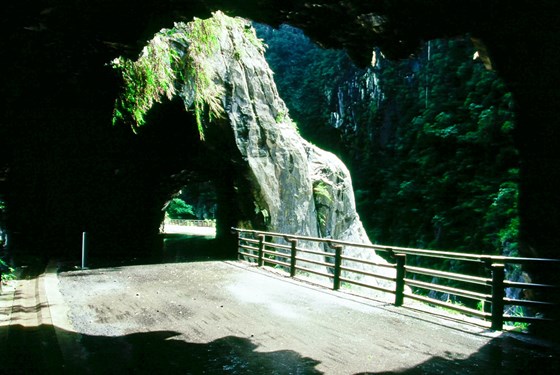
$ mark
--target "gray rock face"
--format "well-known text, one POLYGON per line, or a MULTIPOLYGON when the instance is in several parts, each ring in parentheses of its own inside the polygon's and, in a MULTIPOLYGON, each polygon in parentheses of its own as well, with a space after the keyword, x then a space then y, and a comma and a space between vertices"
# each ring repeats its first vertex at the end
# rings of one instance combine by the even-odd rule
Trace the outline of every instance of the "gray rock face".
MULTIPOLYGON (((220 28, 220 53, 211 57, 214 74, 213 81, 224 89, 223 104, 229 125, 233 131, 236 146, 240 153, 238 162, 245 163, 251 173, 247 174, 253 195, 244 199, 253 199, 256 214, 261 215, 267 231, 336 239, 364 244, 371 244, 357 213, 350 173, 344 164, 334 155, 311 144, 301 137, 289 116, 287 107, 278 94, 272 73, 259 46, 254 44, 243 30, 237 29, 242 21, 232 24, 226 21, 228 26, 220 28)), ((373 250, 345 247, 344 254, 385 263, 373 250)), ((346 266, 387 274, 383 269, 345 261, 346 266)), ((312 243, 299 242, 302 247, 316 247, 312 243)), ((378 280, 371 278, 370 283, 379 284, 378 280)), ((333 251, 325 245, 324 251, 333 251)))
MULTIPOLYGON (((264 57, 262 43, 257 39, 249 23, 245 20, 229 18, 218 12, 213 18, 198 26, 203 30, 212 30, 214 47, 198 46, 202 39, 181 32, 196 34, 188 25, 176 24, 174 33, 163 31, 159 34, 170 38, 169 45, 177 49, 176 55, 185 56, 191 51, 199 51, 196 56, 198 68, 193 74, 204 74, 203 78, 185 75, 175 81, 173 95, 181 95, 187 109, 192 109, 202 89, 206 113, 219 100, 222 110, 213 119, 202 124, 205 129, 205 142, 217 152, 230 152, 227 156, 236 167, 234 186, 239 187, 236 192, 237 205, 252 208, 255 213, 237 221, 239 227, 317 237, 330 238, 366 244, 370 243, 356 210, 351 178, 348 170, 336 156, 309 143, 299 135, 295 125, 288 115, 288 109, 278 94, 271 71, 264 57), (203 88, 195 86, 197 82, 206 82, 203 88)), ((345 254, 382 261, 371 251, 346 249, 345 254)))
POLYGON ((213 81, 224 89, 222 103, 242 161, 247 164, 251 172, 251 184, 254 195, 255 212, 264 216, 267 230, 304 235, 362 241, 367 239, 355 207, 351 178, 347 169, 337 157, 312 145, 301 137, 288 115, 288 110, 277 92, 272 73, 264 58, 262 49, 253 43, 247 32, 242 30, 243 22, 230 23, 226 21, 226 27, 220 28, 220 53, 212 56, 211 61, 214 73, 213 81))

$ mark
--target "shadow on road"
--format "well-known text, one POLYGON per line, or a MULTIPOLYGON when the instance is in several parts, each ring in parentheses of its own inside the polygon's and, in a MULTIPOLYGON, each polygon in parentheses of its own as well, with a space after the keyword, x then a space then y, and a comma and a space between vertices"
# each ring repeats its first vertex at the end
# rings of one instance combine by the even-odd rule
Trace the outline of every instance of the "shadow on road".
MULTIPOLYGON (((25 374, 38 373, 45 374, 54 373, 151 374, 156 373, 173 374, 177 373, 186 374, 322 374, 316 367, 320 362, 290 350, 267 352, 256 351, 259 347, 248 339, 232 336, 223 337, 208 343, 193 343, 183 341, 179 333, 171 331, 160 331, 140 333, 111 337, 83 335, 65 331, 49 325, 35 327, 12 326, 0 328, 7 330, 7 344, 0 353, 0 361, 2 373, 25 374), (79 348, 73 347, 72 358, 67 358, 65 363, 56 343, 55 333, 66 341, 79 343, 79 348)), ((520 374, 526 373, 556 374, 560 364, 557 352, 549 348, 520 343, 517 339, 505 338, 495 339, 467 358, 455 358, 451 352, 445 357, 435 357, 415 367, 392 372, 365 372, 361 374, 520 374)), ((0 332, 1 338, 6 332, 0 332)))
POLYGON ((38 327, 28 328, 19 326, 10 327, 8 334, 8 344, 0 354, 1 373, 24 374, 66 373, 119 374, 218 374, 222 373, 237 374, 321 374, 315 367, 320 363, 313 359, 302 356, 295 351, 285 350, 270 352, 256 352, 257 346, 248 339, 232 336, 224 337, 208 343, 193 343, 182 341, 176 331, 161 331, 138 333, 115 337, 81 335, 64 331, 52 326, 43 325, 38 327), (79 342, 80 349, 74 348, 75 357, 64 363, 61 354, 49 352, 57 349, 40 338, 48 336, 55 334, 65 336, 65 340, 79 342), (48 346, 42 347, 42 343, 48 346))
MULTIPOLYGON (((381 375, 400 374, 410 375, 423 374, 501 374, 505 375, 516 374, 557 374, 560 364, 559 352, 546 345, 542 346, 523 342, 511 337, 503 336, 494 339, 467 358, 458 358, 451 352, 454 348, 450 348, 445 357, 436 356, 412 368, 404 369, 400 371, 374 372, 366 372, 354 375, 373 374, 381 375)), ((403 351, 403 356, 407 355, 403 351)))
MULTIPOLYGON (((87 258, 86 267, 90 269, 154 264, 171 263, 196 262, 202 261, 221 260, 232 260, 236 258, 235 248, 233 252, 227 247, 231 245, 215 238, 193 235, 173 233, 173 234, 163 234, 161 248, 155 250, 150 254, 140 254, 131 256, 129 252, 123 252, 124 255, 116 253, 109 256, 97 257, 94 252, 87 258)), ((80 262, 77 258, 73 260, 62 260, 59 269, 60 272, 73 270, 81 267, 80 262)))

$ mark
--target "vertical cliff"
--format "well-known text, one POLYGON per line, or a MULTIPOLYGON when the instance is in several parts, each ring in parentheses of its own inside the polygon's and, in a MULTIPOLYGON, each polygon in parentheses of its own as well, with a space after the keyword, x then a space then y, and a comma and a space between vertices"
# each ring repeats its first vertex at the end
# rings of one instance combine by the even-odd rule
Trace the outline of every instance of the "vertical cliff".
POLYGON ((262 44, 247 21, 227 17, 219 12, 210 19, 176 24, 173 29, 163 30, 150 41, 137 61, 115 60, 114 66, 123 72, 125 92, 116 105, 115 120, 128 122, 135 128, 143 124, 143 120, 154 104, 177 96, 182 98, 185 108, 193 113, 206 147, 231 166, 233 195, 229 201, 238 226, 320 237, 325 237, 370 243, 356 210, 351 178, 348 170, 336 156, 313 145, 300 136, 284 102, 278 94, 272 73, 264 57, 262 44))

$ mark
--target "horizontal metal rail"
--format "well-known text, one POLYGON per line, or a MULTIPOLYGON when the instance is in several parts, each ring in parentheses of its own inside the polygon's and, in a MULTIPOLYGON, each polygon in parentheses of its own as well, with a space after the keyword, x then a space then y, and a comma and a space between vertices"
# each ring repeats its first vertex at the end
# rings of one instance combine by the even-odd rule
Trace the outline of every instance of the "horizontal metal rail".
POLYGON ((513 322, 530 323, 540 322, 544 321, 549 322, 553 322, 553 319, 545 318, 541 317, 537 317, 519 316, 504 315, 504 320, 513 322))
POLYGON ((265 258, 264 261, 264 263, 269 263, 286 267, 290 267, 290 264, 285 262, 284 262, 269 258, 265 258))
POLYGON ((243 238, 241 240, 248 243, 257 244, 259 243, 259 241, 255 239, 243 238))
MULTIPOLYGON (((263 250, 262 252, 271 256, 278 257, 286 259, 288 259, 290 258, 290 254, 281 253, 273 251, 267 250, 263 250)), ((267 259, 271 259, 269 258, 264 258, 267 259)))
POLYGON ((390 293, 394 293, 394 290, 377 285, 375 285, 364 283, 354 280, 342 277, 341 276, 341 281, 347 283, 367 288, 377 290, 383 292, 390 293))
POLYGON ((216 220, 207 220, 175 219, 166 219, 163 224, 168 224, 181 226, 202 227, 215 227, 216 225, 216 220))
POLYGON ((239 245, 239 248, 247 250, 256 251, 260 250, 256 247, 245 245, 239 245))
POLYGON ((342 266, 341 265, 341 270, 347 272, 356 273, 364 275, 381 279, 389 281, 396 281, 396 278, 378 274, 370 272, 364 270, 360 270, 348 267, 342 266))
POLYGON ((438 291, 476 300, 482 300, 486 301, 491 302, 492 295, 469 291, 437 284, 419 281, 405 278, 405 283, 407 285, 424 289, 438 291))
POLYGON ((319 261, 306 258, 298 257, 294 258, 298 261, 304 262, 316 265, 332 268, 334 266, 332 263, 324 262, 319 261))
POLYGON ((526 307, 539 308, 553 308, 557 307, 557 304, 549 302, 538 301, 526 300, 514 299, 508 298, 504 298, 504 305, 522 306, 526 307))
POLYGON ((485 319, 489 319, 492 315, 488 313, 455 304, 453 304, 415 294, 405 292, 405 296, 412 299, 429 304, 438 306, 442 307, 463 313, 467 315, 479 317, 485 319))
POLYGON ((503 313, 505 306, 531 307, 535 309, 557 307, 559 305, 548 301, 539 301, 505 298, 505 288, 513 288, 550 290, 559 286, 546 284, 517 282, 505 280, 505 264, 535 264, 546 266, 560 266, 560 260, 554 259, 511 257, 497 256, 375 245, 289 234, 232 228, 238 235, 240 257, 244 257, 257 262, 259 266, 266 264, 280 265, 290 272, 290 276, 295 277, 297 271, 332 279, 332 289, 339 290, 341 282, 394 294, 396 307, 402 305, 405 298, 457 311, 461 313, 491 321, 493 330, 502 330, 504 322, 527 322, 548 321, 548 318, 511 316, 503 313), (408 265, 405 263, 410 255, 419 258, 438 258, 470 263, 480 268, 477 273, 490 275, 489 278, 408 265), (491 307, 491 312, 477 310, 469 307, 447 302, 410 292, 405 286, 422 290, 433 291, 471 300, 484 302, 491 307), (396 264, 375 262, 370 260, 344 254, 344 248, 361 248, 365 251, 383 251, 395 260, 396 264), (409 276, 414 274, 435 278, 453 281, 468 285, 471 290, 418 280, 409 276), (397 275, 393 277, 351 267, 347 262, 377 267, 395 269, 397 275), (393 282, 395 287, 388 287, 350 278, 353 274, 393 282), (326 245, 331 251, 325 251, 304 248, 298 245, 298 241, 314 242, 318 248, 326 245), (311 254, 320 258, 308 259, 300 254, 311 254), (488 293, 478 291, 481 285, 489 289, 488 293), (277 238, 285 243, 270 242, 277 238), (246 253, 247 250, 257 254, 246 253))
POLYGON ((296 270, 297 270, 314 274, 325 277, 329 278, 333 278, 334 276, 334 275, 324 272, 313 269, 297 266, 296 265, 296 270))
POLYGON ((286 245, 274 243, 268 242, 263 242, 264 245, 272 248, 285 249, 289 250, 290 248, 291 247, 286 245))
POLYGON ((322 251, 316 251, 307 249, 303 249, 298 247, 297 250, 299 252, 308 254, 312 254, 322 256, 329 256, 334 257, 335 254, 322 251))
POLYGON ((363 259, 360 258, 343 255, 341 260, 346 260, 363 264, 375 266, 377 267, 392 268, 394 269, 396 266, 393 264, 384 264, 363 259))
POLYGON ((436 277, 440 277, 456 281, 461 281, 475 284, 484 285, 491 285, 492 280, 489 278, 485 278, 455 273, 448 272, 425 268, 410 266, 406 266, 405 268, 407 272, 426 275, 436 277))
POLYGON ((258 256, 253 254, 242 252, 240 250, 239 255, 241 255, 246 257, 255 258, 253 259, 258 259, 258 256))
POLYGON ((559 287, 554 285, 544 284, 528 283, 518 282, 504 281, 504 286, 507 287, 513 288, 530 289, 558 289, 559 287))

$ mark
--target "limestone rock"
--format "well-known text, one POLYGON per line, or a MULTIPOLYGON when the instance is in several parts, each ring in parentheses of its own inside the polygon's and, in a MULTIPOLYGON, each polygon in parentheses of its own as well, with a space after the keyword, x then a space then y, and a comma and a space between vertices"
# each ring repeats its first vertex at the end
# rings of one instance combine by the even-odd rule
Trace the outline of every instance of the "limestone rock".
MULTIPOLYGON (((173 94, 183 97, 187 109, 204 110, 205 114, 196 116, 202 120, 199 126, 209 147, 215 146, 217 153, 230 150, 227 156, 236 167, 234 186, 249 186, 249 189, 236 189, 240 209, 250 201, 254 209, 253 216, 239 221, 237 226, 307 236, 329 238, 366 244, 370 243, 356 210, 351 178, 348 170, 336 156, 309 143, 300 136, 295 125, 288 115, 288 109, 278 94, 271 71, 264 57, 262 43, 257 39, 249 22, 242 19, 232 19, 219 12, 212 18, 197 26, 204 30, 211 30, 212 35, 195 38, 192 24, 176 24, 174 31, 164 30, 154 39, 161 43, 161 38, 169 38, 168 44, 177 50, 175 55, 186 56, 186 61, 196 61, 195 69, 189 68, 185 72, 204 76, 176 75, 173 94), (221 106, 215 109, 217 100, 221 106)), ((361 249, 346 249, 347 254, 382 261, 374 252, 361 249)))

